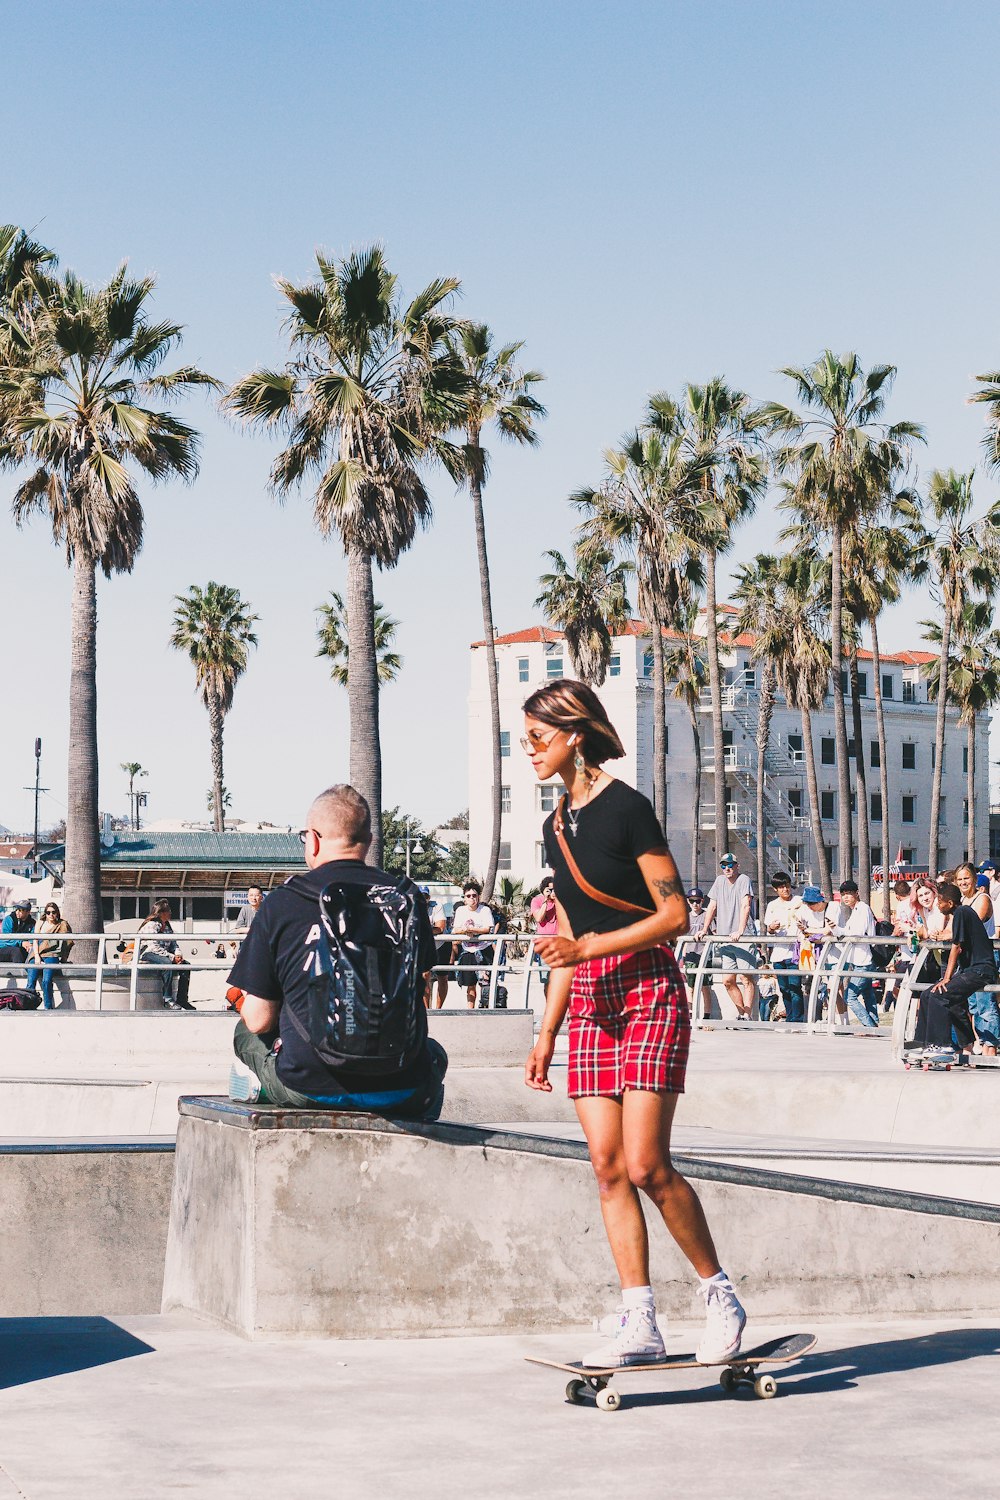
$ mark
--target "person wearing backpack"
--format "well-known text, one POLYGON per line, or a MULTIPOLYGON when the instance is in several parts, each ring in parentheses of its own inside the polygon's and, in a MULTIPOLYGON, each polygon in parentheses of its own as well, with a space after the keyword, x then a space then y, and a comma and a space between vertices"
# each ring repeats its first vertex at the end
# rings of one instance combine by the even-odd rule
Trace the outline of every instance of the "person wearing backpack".
POLYGON ((369 804, 353 787, 341 783, 317 796, 301 833, 307 870, 270 893, 260 908, 230 972, 230 1000, 241 1013, 234 1034, 235 1063, 230 1078, 230 1098, 301 1108, 317 1107, 367 1111, 403 1119, 437 1120, 443 1103, 447 1053, 428 1033, 423 987, 437 955, 427 905, 414 882, 365 864, 372 839, 369 804))

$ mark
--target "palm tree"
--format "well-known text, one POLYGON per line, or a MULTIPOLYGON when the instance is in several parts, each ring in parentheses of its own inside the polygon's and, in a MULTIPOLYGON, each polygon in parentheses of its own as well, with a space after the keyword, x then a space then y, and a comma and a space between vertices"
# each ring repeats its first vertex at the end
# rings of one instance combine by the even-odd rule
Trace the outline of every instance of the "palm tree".
MULTIPOLYGON (((993 609, 990 600, 965 603, 954 625, 955 652, 949 657, 947 677, 947 695, 960 709, 959 722, 967 727, 966 763, 967 785, 967 861, 975 863, 976 751, 976 736, 980 714, 989 711, 1000 699, 1000 632, 993 627, 993 609)), ((938 699, 941 676, 940 658, 928 673, 928 696, 933 701, 938 699)), ((942 622, 923 621, 927 638, 940 646, 943 632, 942 622)))
POLYGON ((941 791, 949 681, 947 665, 952 647, 952 635, 965 607, 979 595, 989 598, 995 588, 995 575, 1000 564, 1000 501, 993 503, 982 516, 974 519, 973 474, 935 470, 930 477, 924 512, 931 525, 920 535, 914 568, 916 576, 930 575, 932 596, 942 610, 938 679, 937 704, 928 860, 931 877, 937 874, 941 791))
POLYGON ((805 411, 800 415, 779 402, 768 403, 762 413, 770 428, 791 440, 775 456, 776 471, 793 475, 788 504, 831 537, 831 648, 832 686, 839 792, 839 867, 842 878, 852 871, 851 785, 844 693, 844 534, 874 491, 884 488, 886 476, 905 466, 909 442, 923 438, 922 428, 912 422, 884 423, 881 418, 896 370, 890 365, 878 365, 865 374, 855 353, 838 356, 827 350, 809 368, 786 367, 780 372, 793 381, 805 411))
POLYGON ((988 405, 987 425, 982 444, 986 457, 986 468, 993 472, 1000 470, 1000 370, 973 377, 983 388, 974 392, 968 399, 971 404, 981 403, 988 405))
POLYGON ((760 411, 743 392, 728 386, 717 376, 704 385, 688 384, 679 403, 663 394, 650 398, 649 425, 666 434, 682 432, 688 449, 701 465, 700 484, 702 503, 698 529, 705 582, 706 641, 713 731, 713 764, 716 816, 716 857, 720 857, 729 850, 728 823, 725 815, 726 787, 717 590, 717 561, 731 547, 735 528, 752 513, 766 489, 768 473, 766 448, 761 431, 760 411))
POLYGON ((120 763, 120 769, 128 776, 129 786, 128 794, 130 814, 133 829, 138 829, 139 824, 137 795, 134 790, 134 783, 137 778, 147 776, 147 771, 137 762, 120 763))
POLYGON ((178 476, 190 482, 198 473, 198 435, 160 405, 196 386, 216 386, 214 379, 192 365, 165 372, 161 365, 182 338, 180 325, 149 321, 153 279, 130 280, 123 264, 105 287, 90 287, 69 272, 61 281, 45 280, 31 315, 24 319, 15 340, 9 321, 0 354, 0 466, 30 471, 14 495, 13 514, 19 526, 35 513, 46 513, 55 543, 63 548, 73 575, 66 868, 67 912, 75 928, 86 933, 101 930, 96 667, 97 635, 96 570, 106 575, 131 571, 143 543, 143 512, 131 470, 135 468, 152 481, 178 476))
POLYGON ((177 596, 171 645, 187 654, 195 667, 196 685, 209 714, 214 796, 214 829, 218 834, 224 831, 225 795, 223 776, 223 731, 225 718, 231 708, 236 684, 246 670, 250 648, 256 646, 257 640, 252 627, 260 617, 252 613, 237 589, 210 581, 204 590, 193 584, 186 595, 177 596))
POLYGON ((649 428, 625 435, 619 448, 605 451, 606 478, 600 489, 585 488, 571 496, 571 502, 588 515, 580 529, 584 549, 629 551, 636 572, 639 610, 649 628, 651 637, 653 702, 653 805, 661 824, 666 824, 666 766, 664 632, 681 626, 695 591, 703 585, 703 572, 692 530, 700 521, 698 510, 702 461, 686 453, 681 435, 668 438, 649 428))
MULTIPOLYGON (((343 686, 348 686, 349 640, 349 625, 346 608, 342 597, 337 591, 331 591, 331 602, 318 607, 320 622, 318 630, 319 648, 316 655, 329 659, 331 679, 343 686)), ((386 685, 397 677, 402 666, 402 658, 393 649, 398 622, 387 614, 379 601, 374 601, 374 634, 379 687, 386 685)))
POLYGON ((609 666, 614 638, 624 630, 630 618, 626 581, 631 566, 627 563, 615 564, 612 551, 598 546, 589 547, 578 541, 574 548, 574 572, 560 552, 551 549, 543 555, 553 563, 554 571, 540 576, 542 590, 535 602, 553 626, 564 630, 575 675, 596 687, 604 683, 609 666))
POLYGON ((7 356, 3 352, 4 343, 9 340, 11 348, 22 347, 27 325, 33 322, 50 288, 49 278, 57 259, 54 252, 34 241, 17 225, 0 225, 0 312, 5 320, 0 329, 0 360, 6 362, 7 356))
POLYGON ((455 331, 450 341, 465 377, 465 407, 462 420, 466 435, 465 475, 473 505, 491 716, 492 761, 492 825, 489 862, 483 884, 483 902, 490 900, 497 875, 501 834, 501 786, 502 780, 498 670, 482 490, 488 477, 489 455, 482 445, 483 432, 493 426, 501 438, 531 446, 537 442, 536 421, 545 416, 545 409, 531 391, 544 377, 537 371, 521 369, 517 362, 523 341, 494 348, 492 334, 484 323, 464 322, 455 331))
POLYGON ((822 570, 814 559, 794 553, 779 560, 774 619, 770 629, 764 630, 758 644, 761 654, 773 660, 777 685, 787 704, 800 712, 813 844, 815 848, 819 883, 825 895, 831 894, 831 876, 822 826, 812 726, 812 713, 823 706, 830 672, 830 648, 825 638, 826 602, 822 570))
POLYGON ((784 621, 778 611, 779 561, 774 555, 759 552, 752 563, 740 564, 731 596, 740 606, 736 634, 750 633, 757 638, 751 652, 752 658, 763 666, 758 700, 756 794, 757 887, 762 907, 766 888, 766 860, 767 838, 765 790, 766 782, 766 760, 775 699, 776 675, 774 658, 761 645, 762 640, 771 642, 784 621))
POLYGON ((702 697, 708 682, 708 669, 704 656, 698 651, 695 630, 697 607, 692 599, 682 629, 682 640, 664 649, 664 667, 666 679, 674 683, 672 696, 685 705, 691 730, 694 756, 694 791, 692 809, 692 846, 690 870, 692 884, 697 886, 700 857, 700 836, 702 773, 702 754, 700 724, 700 708, 702 697))
POLYGON ((373 567, 392 568, 431 517, 431 504, 420 469, 425 460, 440 459, 456 477, 461 470, 460 455, 441 435, 463 419, 466 379, 446 339, 456 325, 445 308, 460 285, 456 279, 437 279, 404 306, 380 246, 373 246, 336 262, 317 254, 318 280, 298 285, 282 278, 276 283, 286 302, 291 356, 282 370, 257 369, 236 383, 226 399, 227 406, 249 425, 285 432, 289 443, 272 464, 270 487, 281 498, 306 481, 314 482, 313 515, 323 537, 336 530, 346 554, 348 571, 350 778, 371 806, 373 835, 370 859, 377 865, 382 859, 381 764, 373 567))

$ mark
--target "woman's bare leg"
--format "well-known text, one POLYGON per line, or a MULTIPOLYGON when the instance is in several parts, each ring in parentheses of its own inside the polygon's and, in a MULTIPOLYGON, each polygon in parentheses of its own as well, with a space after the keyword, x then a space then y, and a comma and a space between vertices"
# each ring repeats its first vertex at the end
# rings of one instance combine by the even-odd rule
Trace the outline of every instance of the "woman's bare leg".
POLYGON ((672 1166, 670 1151, 671 1128, 678 1098, 676 1094, 627 1090, 623 1097, 621 1111, 621 1126, 625 1168, 629 1183, 646 1194, 660 1211, 667 1228, 698 1274, 704 1279, 719 1273, 720 1264, 700 1201, 690 1184, 672 1166))
POLYGON ((592 1166, 597 1183, 603 1220, 622 1288, 649 1285, 649 1256, 646 1226, 638 1193, 629 1178, 623 1142, 621 1100, 605 1097, 585 1097, 573 1101, 587 1140, 592 1166))

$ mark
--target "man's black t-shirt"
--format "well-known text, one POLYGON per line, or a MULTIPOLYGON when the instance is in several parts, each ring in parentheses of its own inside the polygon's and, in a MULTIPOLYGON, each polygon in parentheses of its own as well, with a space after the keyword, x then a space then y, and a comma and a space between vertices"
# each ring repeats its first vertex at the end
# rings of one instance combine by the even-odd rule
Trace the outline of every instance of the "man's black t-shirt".
POLYGON ((957 965, 959 971, 973 967, 984 966, 996 969, 993 946, 982 921, 971 906, 962 905, 955 908, 952 915, 952 942, 959 944, 961 949, 957 965))
MULTIPOLYGON (((565 817, 564 835, 582 875, 597 890, 653 912, 654 906, 636 860, 653 849, 666 848, 666 840, 649 800, 623 781, 613 780, 590 801, 578 810, 578 832, 573 834, 565 817)), ((554 812, 542 826, 546 861, 554 873, 555 894, 566 913, 574 935, 615 931, 643 920, 639 913, 621 912, 593 900, 580 889, 570 872, 554 832, 554 812)))
MULTIPOLYGON (((260 906, 230 974, 230 983, 255 996, 281 1004, 279 1019, 280 1048, 276 1060, 277 1077, 287 1086, 320 1102, 363 1101, 369 1108, 401 1103, 426 1083, 429 1074, 426 1047, 412 1066, 385 1078, 332 1069, 325 1064, 289 1020, 289 1007, 308 1030, 308 991, 310 959, 319 937, 319 896, 329 883, 372 885, 395 883, 395 877, 356 860, 332 861, 293 878, 291 882, 271 892, 260 906)), ((418 905, 420 928, 420 972, 426 972, 436 961, 436 948, 425 903, 418 905)), ((414 999, 422 1041, 427 1037, 426 1011, 420 994, 414 999)))

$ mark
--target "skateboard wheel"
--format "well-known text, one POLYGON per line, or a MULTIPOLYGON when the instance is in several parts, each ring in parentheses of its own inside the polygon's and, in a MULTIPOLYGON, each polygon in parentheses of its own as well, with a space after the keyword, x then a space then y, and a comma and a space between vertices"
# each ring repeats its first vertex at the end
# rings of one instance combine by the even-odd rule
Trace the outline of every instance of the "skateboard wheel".
POLYGON ((727 1393, 732 1393, 738 1388, 739 1380, 735 1371, 731 1368, 726 1368, 722 1372, 719 1378, 719 1383, 722 1389, 727 1393))
POLYGON ((614 1389, 607 1387, 599 1391, 596 1398, 596 1404, 602 1411, 614 1411, 618 1409, 621 1403, 620 1394, 614 1389))
POLYGON ((582 1404, 584 1399, 583 1394, 586 1387, 584 1381, 577 1379, 573 1379, 568 1382, 565 1392, 566 1400, 572 1404, 582 1404))
POLYGON ((778 1386, 776 1379, 770 1374, 759 1376, 754 1383, 754 1389, 757 1396, 762 1399, 771 1399, 777 1394, 778 1386))

